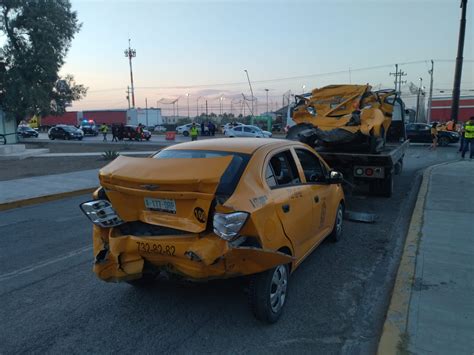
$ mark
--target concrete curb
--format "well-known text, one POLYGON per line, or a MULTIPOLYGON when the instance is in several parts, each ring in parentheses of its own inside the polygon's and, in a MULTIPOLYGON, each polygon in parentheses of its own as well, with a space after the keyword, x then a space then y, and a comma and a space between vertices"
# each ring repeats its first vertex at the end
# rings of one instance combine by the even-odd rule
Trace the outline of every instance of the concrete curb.
POLYGON ((58 193, 42 196, 25 199, 8 202, 0 204, 0 211, 10 210, 11 209, 28 206, 41 203, 58 200, 64 198, 77 196, 88 193, 91 193, 97 189, 97 187, 92 188, 88 188, 71 191, 58 193))
POLYGON ((433 169, 441 166, 458 162, 446 162, 428 167, 423 174, 423 179, 420 187, 405 241, 403 252, 398 269, 390 303, 379 342, 377 354, 381 355, 392 354, 399 354, 405 352, 408 340, 407 328, 409 309, 416 266, 416 260, 423 222, 424 207, 433 169))

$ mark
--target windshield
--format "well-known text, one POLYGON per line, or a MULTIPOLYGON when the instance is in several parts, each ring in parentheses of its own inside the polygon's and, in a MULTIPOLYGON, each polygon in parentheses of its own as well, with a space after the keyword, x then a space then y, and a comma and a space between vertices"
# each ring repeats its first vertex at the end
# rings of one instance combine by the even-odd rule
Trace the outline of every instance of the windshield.
POLYGON ((69 126, 64 126, 62 127, 65 131, 72 132, 76 132, 77 129, 73 127, 69 126))

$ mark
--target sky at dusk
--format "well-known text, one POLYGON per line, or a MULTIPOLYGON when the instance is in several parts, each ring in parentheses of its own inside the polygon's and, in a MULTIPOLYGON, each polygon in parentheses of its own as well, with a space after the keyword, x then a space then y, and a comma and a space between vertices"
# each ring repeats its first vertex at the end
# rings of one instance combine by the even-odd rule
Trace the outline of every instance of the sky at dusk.
MULTIPOLYGON (((136 105, 143 108, 147 97, 149 106, 162 107, 165 111, 172 106, 163 103, 179 97, 180 110, 186 110, 188 92, 192 115, 207 100, 211 111, 218 112, 220 108, 219 97, 223 97, 224 111, 242 109, 239 102, 243 94, 251 96, 244 69, 248 70, 261 112, 266 110, 265 89, 268 89, 270 109, 280 108, 284 92, 300 93, 324 85, 346 83, 369 83, 377 87, 393 87, 394 78, 388 75, 398 62, 407 75, 404 79, 417 85, 421 76, 423 86, 429 87, 430 60, 435 59, 434 86, 436 95, 449 95, 452 89, 461 9, 457 0, 407 1, 380 0, 284 1, 126 1, 108 0, 96 1, 72 0, 72 5, 83 25, 73 42, 61 73, 72 73, 78 82, 90 88, 86 99, 74 104, 72 110, 127 108, 126 89, 130 82, 128 59, 123 55, 130 39, 137 54, 133 61, 136 105), (196 99, 201 96, 200 102, 198 108, 196 99)), ((463 94, 474 94, 474 67, 473 25, 474 3, 469 2, 466 36, 464 53, 463 94)))

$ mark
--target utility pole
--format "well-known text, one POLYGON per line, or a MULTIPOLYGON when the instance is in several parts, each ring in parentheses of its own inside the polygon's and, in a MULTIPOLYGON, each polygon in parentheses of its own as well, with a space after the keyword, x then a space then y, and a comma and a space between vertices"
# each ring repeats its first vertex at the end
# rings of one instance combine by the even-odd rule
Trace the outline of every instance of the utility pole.
POLYGON ((131 108, 130 103, 130 88, 131 87, 127 86, 127 92, 126 90, 127 95, 126 98, 128 102, 128 109, 130 109, 131 108))
POLYGON ((135 103, 134 86, 133 77, 132 62, 132 58, 136 57, 136 51, 135 49, 131 49, 130 44, 131 40, 129 38, 129 45, 128 49, 124 51, 125 57, 128 57, 129 59, 130 73, 131 85, 132 103, 132 107, 135 108, 135 103))
POLYGON ((467 0, 461 0, 461 4, 462 12, 461 16, 459 36, 458 41, 458 48, 456 62, 453 90, 452 105, 451 110, 452 120, 454 124, 454 128, 458 122, 459 106, 460 90, 462 71, 464 42, 466 22, 467 0))
POLYGON ((266 110, 267 114, 269 113, 268 100, 268 95, 269 89, 265 88, 267 89, 263 89, 266 91, 266 110))
POLYGON ((417 97, 416 115, 415 122, 418 122, 419 120, 420 112, 419 114, 420 106, 420 97, 422 89, 422 79, 420 76, 419 80, 420 82, 417 97))
POLYGON ((145 98, 146 110, 146 124, 147 128, 149 126, 148 117, 148 111, 147 98, 145 98))
POLYGON ((179 95, 178 98, 176 100, 176 114, 178 120, 179 118, 179 95))
POLYGON ((433 80, 434 66, 434 62, 435 61, 431 60, 431 68, 428 72, 430 75, 430 88, 428 105, 427 122, 429 124, 430 124, 431 118, 432 97, 433 91, 433 80))
POLYGON ((208 113, 208 102, 206 99, 206 120, 209 120, 208 113))
POLYGON ((400 93, 401 91, 401 84, 406 83, 406 81, 402 81, 402 77, 406 76, 407 74, 401 70, 399 72, 398 68, 398 64, 395 64, 395 69, 396 69, 394 73, 388 73, 390 74, 388 75, 395 76, 395 80, 394 82, 395 86, 395 90, 400 93))
POLYGON ((188 93, 186 93, 187 101, 188 118, 189 119, 190 119, 190 115, 189 102, 189 98, 190 94, 188 93))
POLYGON ((248 71, 246 70, 244 70, 246 73, 250 89, 251 93, 251 110, 252 120, 251 124, 253 124, 253 120, 254 110, 253 102, 254 98, 253 91, 249 77, 248 71))

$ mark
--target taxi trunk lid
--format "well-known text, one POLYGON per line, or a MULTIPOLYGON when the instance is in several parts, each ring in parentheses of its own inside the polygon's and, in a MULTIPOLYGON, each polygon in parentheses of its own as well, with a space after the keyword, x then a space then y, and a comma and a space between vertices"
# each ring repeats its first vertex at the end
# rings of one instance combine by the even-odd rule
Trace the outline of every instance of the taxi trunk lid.
POLYGON ((206 229, 212 204, 222 176, 232 160, 232 155, 211 158, 173 159, 137 158, 120 156, 101 170, 99 176, 101 184, 105 189, 106 193, 118 215, 126 222, 137 221, 168 227, 192 233, 200 233, 206 229))

